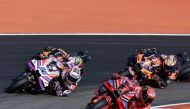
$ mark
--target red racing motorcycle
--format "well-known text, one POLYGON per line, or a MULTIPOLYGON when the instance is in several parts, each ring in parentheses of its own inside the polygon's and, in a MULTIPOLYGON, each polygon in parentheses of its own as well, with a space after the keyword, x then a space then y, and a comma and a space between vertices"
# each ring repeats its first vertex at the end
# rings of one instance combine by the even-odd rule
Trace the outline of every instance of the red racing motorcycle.
MULTIPOLYGON (((136 86, 137 90, 129 91, 125 94, 123 95, 119 89, 120 86, 122 86, 121 81, 118 79, 114 80, 110 79, 111 80, 106 81, 98 90, 96 93, 96 96, 91 99, 91 100, 87 105, 85 109, 130 109, 131 101, 135 99, 135 96, 140 95, 140 91, 142 91, 142 87, 138 86, 136 86)), ((136 109, 146 109, 143 107, 138 107, 136 104, 136 109)), ((150 105, 149 105, 145 108, 148 109, 150 108, 150 105)))

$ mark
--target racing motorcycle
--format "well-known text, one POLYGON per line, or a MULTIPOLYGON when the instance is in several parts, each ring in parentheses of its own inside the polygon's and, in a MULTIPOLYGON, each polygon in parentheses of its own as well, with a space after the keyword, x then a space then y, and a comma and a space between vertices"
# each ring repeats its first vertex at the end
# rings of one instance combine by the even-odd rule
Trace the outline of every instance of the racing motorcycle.
MULTIPOLYGON (((11 84, 7 89, 8 94, 9 93, 18 92, 30 92, 34 89, 39 89, 42 91, 44 91, 47 86, 48 86, 50 81, 54 78, 59 76, 61 72, 59 68, 56 66, 60 63, 58 63, 55 58, 53 61, 50 59, 52 57, 45 59, 41 60, 35 59, 33 59, 28 62, 26 68, 26 72, 16 77, 11 84)), ((83 52, 84 51, 82 51, 72 54, 72 56, 80 56, 82 59, 84 64, 89 58, 90 60, 90 56, 87 55, 87 51, 83 52)), ((73 67, 71 71, 77 71, 77 74, 81 68, 73 67)))
MULTIPOLYGON (((96 96, 92 98, 90 102, 87 105, 85 109, 123 109, 127 106, 131 104, 129 102, 134 98, 135 94, 133 91, 132 93, 132 91, 127 94, 124 95, 127 96, 127 99, 122 96, 120 91, 119 90, 119 86, 121 85, 119 80, 118 79, 116 80, 111 79, 106 81, 105 81, 103 85, 100 87, 96 93, 96 96)), ((139 109, 143 109, 141 108, 136 108, 139 109)), ((140 86, 139 88, 141 88, 140 86)))
MULTIPOLYGON (((176 55, 178 61, 177 62, 179 63, 177 63, 180 67, 180 68, 179 72, 177 76, 177 80, 182 81, 190 81, 190 65, 189 58, 188 58, 186 53, 180 54, 182 53, 179 53, 177 54, 176 55)), ((141 69, 141 67, 138 63, 137 65, 137 55, 132 55, 132 56, 128 58, 127 65, 128 66, 133 68, 133 69, 136 73, 138 80, 143 80, 144 83, 149 84, 153 84, 158 86, 158 87, 160 86, 156 83, 158 82, 162 82, 160 83, 162 86, 166 86, 168 85, 163 82, 151 79, 142 79, 144 75, 143 74, 142 72, 139 72, 139 69, 141 69)), ((141 49, 137 51, 139 53, 152 55, 150 54, 157 54, 157 52, 155 48, 150 48, 152 49, 141 49)), ((162 79, 166 82, 167 77, 168 79, 168 74, 166 74, 158 71, 163 70, 161 69, 157 69, 158 72, 155 73, 161 77, 160 79, 162 79)))

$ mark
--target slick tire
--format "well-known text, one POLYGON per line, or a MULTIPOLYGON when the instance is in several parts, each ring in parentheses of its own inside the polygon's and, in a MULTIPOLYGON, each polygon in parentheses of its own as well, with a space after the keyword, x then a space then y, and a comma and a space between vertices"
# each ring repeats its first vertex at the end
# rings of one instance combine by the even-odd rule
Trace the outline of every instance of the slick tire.
POLYGON ((180 81, 190 81, 190 66, 188 67, 187 67, 183 69, 179 72, 178 79, 180 81))
POLYGON ((92 103, 88 104, 85 109, 100 109, 104 107, 104 105, 105 107, 107 103, 105 99, 101 99, 100 101, 94 104, 92 103))
POLYGON ((181 71, 185 69, 190 67, 190 62, 187 62, 183 65, 182 66, 180 70, 181 71))
POLYGON ((13 93, 17 91, 21 88, 27 83, 29 82, 28 78, 26 77, 19 77, 19 79, 14 81, 13 82, 7 89, 6 91, 9 93, 13 93))

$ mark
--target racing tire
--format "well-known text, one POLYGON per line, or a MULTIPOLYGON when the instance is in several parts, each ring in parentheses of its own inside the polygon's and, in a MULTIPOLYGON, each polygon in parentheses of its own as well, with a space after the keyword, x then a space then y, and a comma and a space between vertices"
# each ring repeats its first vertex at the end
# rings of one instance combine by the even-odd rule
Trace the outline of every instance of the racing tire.
POLYGON ((85 109, 100 109, 106 106, 107 102, 105 99, 101 99, 101 100, 94 104, 93 103, 89 103, 86 107, 85 109))
POLYGON ((190 66, 188 67, 183 68, 185 69, 180 70, 177 80, 182 81, 190 81, 190 66))
POLYGON ((190 67, 190 62, 186 62, 185 65, 184 63, 180 69, 180 71, 189 67, 190 67))
POLYGON ((19 79, 15 79, 12 84, 8 87, 6 91, 9 93, 13 93, 17 91, 21 88, 26 84, 29 82, 28 78, 23 76, 19 76, 19 79))

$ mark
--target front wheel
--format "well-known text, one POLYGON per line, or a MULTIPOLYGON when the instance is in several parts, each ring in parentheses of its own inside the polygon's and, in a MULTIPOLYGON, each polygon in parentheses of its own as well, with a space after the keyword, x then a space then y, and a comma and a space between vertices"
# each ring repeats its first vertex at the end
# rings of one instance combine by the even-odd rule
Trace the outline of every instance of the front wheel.
POLYGON ((28 83, 29 83, 29 79, 25 76, 19 76, 19 78, 16 78, 11 85, 7 88, 7 92, 9 93, 13 93, 19 91, 28 83))
POLYGON ((104 98, 99 101, 94 103, 92 102, 87 105, 85 109, 101 109, 105 107, 107 104, 107 102, 104 98))

